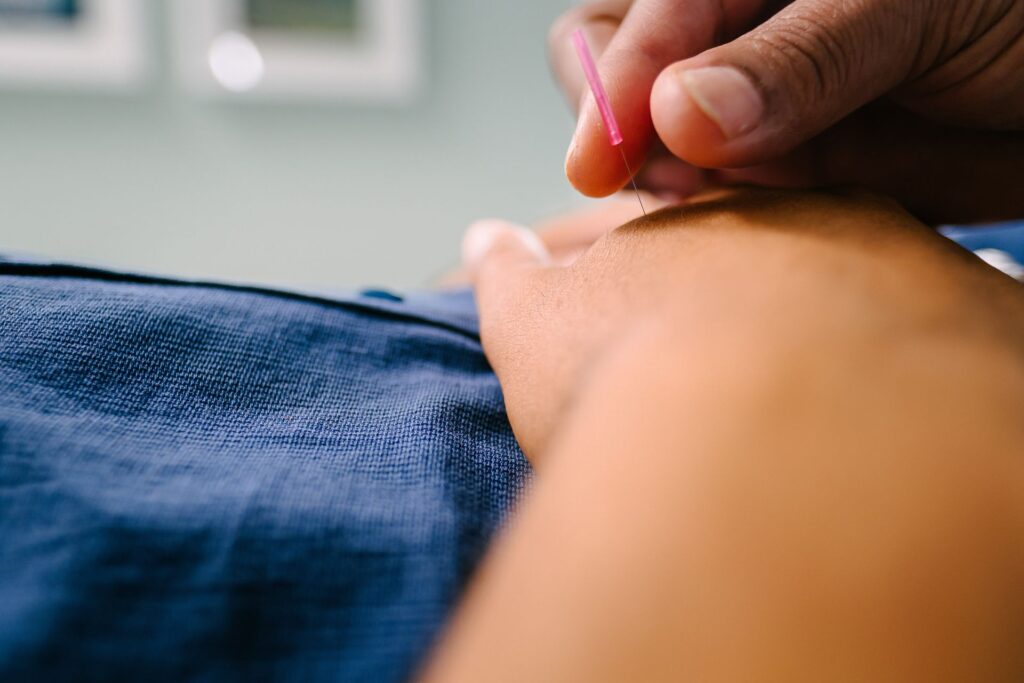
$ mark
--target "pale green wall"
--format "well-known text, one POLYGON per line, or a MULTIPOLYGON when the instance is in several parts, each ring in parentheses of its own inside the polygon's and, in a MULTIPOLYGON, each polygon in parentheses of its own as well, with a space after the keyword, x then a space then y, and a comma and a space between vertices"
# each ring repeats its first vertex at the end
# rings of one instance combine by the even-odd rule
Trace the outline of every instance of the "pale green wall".
MULTIPOLYGON (((544 42, 548 23, 569 4, 568 0, 425 0, 428 85, 414 106, 402 109, 316 105, 257 105, 198 102, 181 95, 169 75, 166 58, 160 60, 163 71, 144 95, 113 97, 0 91, 0 250, 17 249, 167 273, 299 284, 350 285, 368 283, 402 286, 421 284, 454 260, 461 230, 472 218, 494 214, 526 222, 576 201, 562 175, 563 153, 573 126, 546 69, 544 42)), ((167 52, 163 2, 156 3, 154 17, 159 55, 167 52)))

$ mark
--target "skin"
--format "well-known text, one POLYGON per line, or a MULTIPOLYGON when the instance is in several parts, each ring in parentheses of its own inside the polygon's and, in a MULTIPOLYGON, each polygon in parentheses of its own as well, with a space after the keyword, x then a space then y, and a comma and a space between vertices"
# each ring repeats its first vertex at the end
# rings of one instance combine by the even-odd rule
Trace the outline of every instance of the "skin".
POLYGON ((538 474, 535 485, 477 577, 422 679, 426 681, 1019 681, 1024 674, 1024 419, 1024 288, 928 230, 893 202, 860 193, 743 192, 709 197, 641 219, 607 234, 570 265, 554 264, 526 246, 517 230, 493 230, 489 244, 470 253, 486 352, 502 383, 513 428, 538 474))
POLYGON ((570 34, 581 27, 600 60, 598 65, 625 138, 624 149, 641 185, 656 192, 686 196, 703 186, 748 183, 777 187, 822 187, 855 183, 894 196, 917 215, 931 222, 967 222, 1024 216, 1024 196, 1017 181, 1024 175, 1024 4, 1010 0, 596 0, 579 4, 553 25, 549 39, 552 68, 570 104, 579 111, 579 124, 566 158, 566 175, 577 189, 588 196, 606 196, 629 181, 618 151, 609 146, 571 45, 570 34), (743 132, 729 131, 685 85, 688 74, 710 67, 728 67, 747 81, 761 109, 743 132))

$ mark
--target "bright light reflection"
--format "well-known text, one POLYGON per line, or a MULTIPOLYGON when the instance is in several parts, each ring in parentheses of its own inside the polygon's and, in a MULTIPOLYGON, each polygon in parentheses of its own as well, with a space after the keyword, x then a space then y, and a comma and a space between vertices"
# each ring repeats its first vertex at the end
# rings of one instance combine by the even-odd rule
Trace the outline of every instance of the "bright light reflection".
POLYGON ((265 69, 263 57, 251 39, 243 34, 233 31, 221 34, 211 44, 208 55, 208 60, 212 73, 220 84, 227 89, 236 92, 244 92, 257 86, 264 77, 265 69))

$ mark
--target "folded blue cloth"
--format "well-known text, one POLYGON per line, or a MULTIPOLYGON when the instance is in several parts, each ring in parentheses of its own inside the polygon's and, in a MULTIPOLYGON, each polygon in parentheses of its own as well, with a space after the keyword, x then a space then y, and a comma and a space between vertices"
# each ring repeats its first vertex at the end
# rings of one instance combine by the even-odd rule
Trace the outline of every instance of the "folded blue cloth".
POLYGON ((407 679, 427 650, 491 538, 531 474, 508 426, 498 384, 481 351, 469 293, 331 298, 243 287, 183 282, 9 259, 0 268, 0 680, 277 679, 387 682, 407 679))

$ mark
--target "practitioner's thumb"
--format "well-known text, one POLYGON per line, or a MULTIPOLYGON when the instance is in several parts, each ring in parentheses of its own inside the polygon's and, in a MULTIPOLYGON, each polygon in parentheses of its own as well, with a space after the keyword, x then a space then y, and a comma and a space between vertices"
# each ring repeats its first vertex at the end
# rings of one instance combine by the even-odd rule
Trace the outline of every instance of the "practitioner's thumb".
POLYGON ((850 2, 837 3, 831 0, 798 0, 764 24, 733 41, 667 67, 657 78, 651 97, 652 120, 661 139, 671 152, 687 162, 704 167, 739 167, 765 162, 783 154, 823 131, 853 111, 893 89, 910 75, 924 28, 922 5, 918 0, 850 2))

